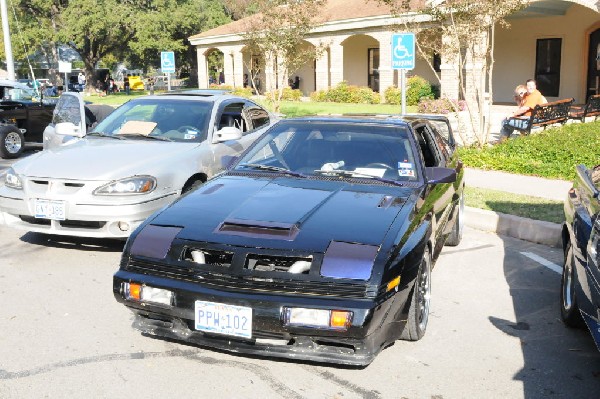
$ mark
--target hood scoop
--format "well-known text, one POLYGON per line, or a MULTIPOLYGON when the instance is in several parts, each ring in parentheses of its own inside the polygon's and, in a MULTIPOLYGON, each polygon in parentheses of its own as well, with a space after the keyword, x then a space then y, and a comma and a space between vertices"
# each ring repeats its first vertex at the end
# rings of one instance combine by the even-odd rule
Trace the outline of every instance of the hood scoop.
POLYGON ((274 239, 293 241, 299 232, 297 224, 293 223, 258 221, 239 219, 227 219, 215 229, 214 233, 242 236, 246 237, 274 239))

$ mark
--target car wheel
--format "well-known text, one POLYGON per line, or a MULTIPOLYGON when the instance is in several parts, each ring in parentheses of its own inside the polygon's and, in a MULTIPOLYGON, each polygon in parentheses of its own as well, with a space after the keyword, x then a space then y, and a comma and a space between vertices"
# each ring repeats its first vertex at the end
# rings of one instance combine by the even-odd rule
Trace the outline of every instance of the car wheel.
POLYGON ((561 292, 560 296, 561 308, 561 318, 565 324, 571 327, 584 327, 584 322, 579 309, 575 289, 577 283, 577 279, 575 271, 575 264, 572 245, 569 243, 564 256, 564 261, 561 282, 561 292))
POLYGON ((459 245, 462 239, 463 232, 464 226, 464 193, 459 200, 458 209, 455 222, 453 228, 451 232, 447 238, 445 245, 450 246, 455 246, 459 245))
POLYGON ((431 257, 428 247, 424 252, 418 272, 416 281, 413 289, 407 323, 401 335, 401 339, 405 340, 414 341, 421 339, 424 335, 427 327, 430 308, 431 290, 431 257))
POLYGON ((0 156, 5 159, 10 159, 17 158, 21 155, 24 150, 25 139, 23 133, 17 128, 13 126, 2 126, 0 129, 0 156))

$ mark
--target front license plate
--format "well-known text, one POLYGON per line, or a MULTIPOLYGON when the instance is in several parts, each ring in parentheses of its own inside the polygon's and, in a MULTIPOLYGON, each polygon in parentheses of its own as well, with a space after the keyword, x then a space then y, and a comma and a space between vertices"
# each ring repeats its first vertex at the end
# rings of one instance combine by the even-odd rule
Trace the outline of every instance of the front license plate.
POLYGON ((196 330, 245 338, 251 338, 252 332, 252 308, 232 305, 201 301, 195 301, 195 326, 196 330))
POLYGON ((55 201, 51 200, 35 199, 35 218, 51 219, 56 220, 65 220, 65 201, 55 201))

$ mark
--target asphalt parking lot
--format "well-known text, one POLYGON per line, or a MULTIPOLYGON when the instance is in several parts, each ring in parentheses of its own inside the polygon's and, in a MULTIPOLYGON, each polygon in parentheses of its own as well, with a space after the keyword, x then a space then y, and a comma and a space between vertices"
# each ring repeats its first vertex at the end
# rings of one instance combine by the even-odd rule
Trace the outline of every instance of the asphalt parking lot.
POLYGON ((369 367, 357 369, 235 355, 143 336, 132 329, 130 312, 115 301, 111 289, 111 278, 118 265, 122 243, 117 241, 63 238, 17 231, 0 226, 0 334, 0 398, 74 397, 103 398, 132 395, 151 398, 185 396, 232 398, 246 397, 285 398, 591 398, 600 390, 600 356, 587 332, 565 328, 558 317, 561 250, 467 228, 461 246, 445 248, 433 272, 432 310, 427 335, 419 342, 398 342, 382 351, 369 367))
MULTIPOLYGON (((461 246, 444 249, 433 272, 432 312, 427 333, 423 339, 415 343, 399 341, 382 351, 369 367, 358 369, 234 355, 144 336, 132 329, 130 312, 113 300, 111 287, 112 275, 117 269, 123 243, 118 241, 65 238, 22 232, 0 226, 0 332, 0 398, 77 397, 103 398, 134 395, 154 398, 193 394, 200 397, 331 398, 594 398, 600 389, 600 355, 587 331, 567 329, 560 320, 558 304, 562 255, 558 249, 468 228, 461 246)), ((0 159, 0 176, 14 161, 0 159)))

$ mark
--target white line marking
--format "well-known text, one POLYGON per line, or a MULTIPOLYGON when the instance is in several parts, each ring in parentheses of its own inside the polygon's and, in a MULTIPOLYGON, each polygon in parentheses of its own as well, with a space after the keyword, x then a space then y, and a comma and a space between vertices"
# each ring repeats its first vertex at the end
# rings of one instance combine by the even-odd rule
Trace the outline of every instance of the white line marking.
POLYGON ((560 266, 556 264, 551 262, 546 259, 535 254, 530 252, 519 252, 523 255, 529 258, 534 261, 539 263, 545 267, 559 274, 562 274, 562 266, 560 266))

